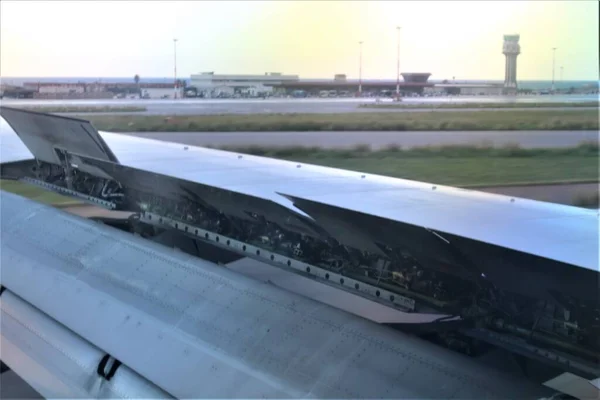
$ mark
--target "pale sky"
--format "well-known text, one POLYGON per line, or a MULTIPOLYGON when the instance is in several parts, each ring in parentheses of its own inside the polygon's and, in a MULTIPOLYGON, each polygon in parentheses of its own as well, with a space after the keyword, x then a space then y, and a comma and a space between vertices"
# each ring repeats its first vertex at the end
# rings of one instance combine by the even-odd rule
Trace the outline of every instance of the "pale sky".
POLYGON ((503 79, 505 57, 501 54, 503 34, 520 33, 521 54, 518 59, 518 79, 552 79, 552 47, 556 47, 556 78, 562 65, 565 80, 599 80, 599 7, 597 1, 578 0, 568 1, 373 1, 226 1, 211 2, 110 1, 21 1, 1 0, 0 5, 0 75, 6 77, 126 77, 138 74, 142 77, 173 77, 173 37, 177 38, 177 76, 189 78, 190 74, 200 72, 263 74, 268 71, 297 74, 304 78, 332 78, 335 73, 346 73, 350 79, 358 77, 359 57, 359 41, 363 41, 363 78, 394 78, 396 69, 396 26, 401 26, 401 71, 406 72, 431 72, 434 79, 503 79))

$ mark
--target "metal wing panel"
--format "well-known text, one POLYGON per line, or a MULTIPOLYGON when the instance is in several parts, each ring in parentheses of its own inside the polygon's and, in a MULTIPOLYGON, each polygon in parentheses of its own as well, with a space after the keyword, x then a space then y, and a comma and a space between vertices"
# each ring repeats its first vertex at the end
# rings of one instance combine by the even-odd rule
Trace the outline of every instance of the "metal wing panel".
POLYGON ((480 242, 448 234, 447 239, 454 246, 476 263, 479 271, 499 288, 505 288, 516 293, 520 293, 528 297, 555 301, 562 296, 569 296, 583 300, 591 307, 597 307, 600 291, 598 284, 598 272, 590 269, 582 268, 574 268, 570 265, 497 246, 493 246, 480 242), (535 282, 534 286, 530 282, 535 282))
MULTIPOLYGON (((503 247, 441 231, 375 216, 308 200, 291 197, 296 206, 315 218, 318 224, 326 223, 326 229, 342 243, 357 245, 366 250, 372 243, 382 243, 388 246, 406 249, 427 267, 477 279, 484 277, 498 287, 536 298, 551 299, 554 293, 558 292, 586 300, 594 304, 598 299, 597 270, 582 268, 573 269, 572 265, 503 247), (333 231, 329 228, 341 225, 348 226, 363 233, 371 241, 355 243, 349 238, 347 230, 333 231), (533 288, 529 282, 536 282, 533 288)), ((581 242, 573 242, 568 239, 564 243, 571 246, 571 250, 579 248, 584 255, 594 255, 592 249, 598 246, 588 240, 581 242)), ((522 241, 530 238, 520 236, 522 241)))
POLYGON ((361 214, 338 208, 328 207, 315 203, 293 198, 295 205, 313 217, 317 223, 341 243, 360 249, 377 253, 381 252, 379 245, 389 246, 394 248, 409 249, 410 253, 418 259, 426 267, 436 269, 450 268, 454 275, 464 275, 461 260, 457 260, 439 238, 428 230, 421 227, 375 217, 365 214, 361 214))
POLYGON ((2 234, 1 251, 4 285, 87 339, 103 348, 145 377, 176 397, 376 398, 457 398, 538 398, 542 393, 540 388, 485 368, 464 357, 314 301, 253 280, 228 270, 119 231, 46 207, 39 208, 30 201, 2 192, 2 234), (51 228, 58 240, 49 244, 45 240, 51 228))
POLYGON ((416 190, 418 191, 376 192, 366 196, 361 193, 344 193, 316 196, 306 196, 283 193, 286 197, 319 204, 324 208, 335 207, 435 230, 483 242, 598 271, 598 253, 599 221, 597 212, 586 210, 572 210, 564 205, 565 213, 558 209, 556 213, 544 208, 538 210, 531 206, 523 207, 519 205, 520 199, 502 206, 490 204, 465 197, 459 198, 416 190))
MULTIPOLYGON (((297 168, 297 163, 282 163, 278 160, 268 159, 209 149, 204 149, 179 145, 175 146, 159 142, 152 142, 155 146, 163 145, 154 152, 130 154, 131 158, 122 156, 118 149, 119 157, 124 164, 153 172, 227 189, 240 185, 276 185, 285 182, 296 182, 299 186, 321 179, 331 179, 331 175, 327 175, 309 168, 297 168)), ((120 144, 120 137, 104 133, 110 146, 119 149, 120 145, 113 146, 113 141, 120 144)), ((268 188, 264 192, 274 192, 268 188)), ((127 138, 127 142, 133 139, 127 138)))
POLYGON ((241 194, 271 201, 299 213, 290 201, 278 193, 396 221, 424 227, 598 271, 598 247, 591 244, 598 240, 598 214, 577 208, 447 187, 412 181, 309 165, 277 160, 138 138, 102 132, 102 136, 125 165, 188 181, 230 190, 241 194), (324 188, 319 190, 319 181, 324 188))
MULTIPOLYGON (((420 190, 403 190, 369 191, 368 195, 349 186, 339 192, 320 195, 301 196, 302 190, 296 189, 288 193, 280 192, 282 195, 346 209, 374 216, 425 227, 476 239, 493 242, 494 238, 512 239, 497 229, 512 231, 514 235, 518 235, 531 232, 531 228, 538 229, 538 225, 550 221, 564 221, 565 227, 574 234, 568 237, 578 239, 593 238, 598 231, 596 226, 598 219, 593 211, 585 210, 575 213, 554 213, 543 210, 530 209, 521 207, 517 201, 495 211, 495 206, 471 199, 451 196, 441 193, 430 193, 420 190), (371 207, 370 211, 363 209, 364 202, 371 207), (523 225, 519 231, 515 229, 515 225, 523 225)), ((540 234, 531 240, 557 238, 553 235, 547 235, 544 229, 540 229, 540 234)), ((537 247, 541 245, 535 242, 530 245, 537 247)))
POLYGON ((598 271, 598 247, 592 244, 598 240, 598 216, 595 212, 578 208, 436 185, 426 183, 303 164, 298 168, 298 163, 244 155, 240 159, 238 154, 228 152, 103 133, 107 141, 126 165, 205 184, 231 190, 239 193, 271 200, 291 209, 293 205, 277 193, 392 220, 429 228, 598 271), (129 152, 126 160, 119 153, 136 142, 144 146, 146 152, 140 155, 129 152), (160 155, 162 160, 171 159, 171 163, 155 163, 150 154, 160 155), (177 161, 183 151, 194 156, 183 162, 177 161), (257 176, 264 168, 269 170, 263 176, 257 176))
POLYGON ((136 169, 120 164, 107 163, 99 160, 85 159, 86 164, 100 169, 106 174, 119 181, 129 187, 150 194, 156 194, 159 189, 161 196, 177 200, 189 199, 231 216, 254 221, 248 213, 256 213, 283 227, 291 228, 293 225, 295 231, 315 237, 320 236, 321 229, 317 228, 312 220, 301 211, 294 209, 289 200, 275 194, 269 197, 258 195, 235 192, 189 181, 165 175, 153 173, 151 171, 136 169))

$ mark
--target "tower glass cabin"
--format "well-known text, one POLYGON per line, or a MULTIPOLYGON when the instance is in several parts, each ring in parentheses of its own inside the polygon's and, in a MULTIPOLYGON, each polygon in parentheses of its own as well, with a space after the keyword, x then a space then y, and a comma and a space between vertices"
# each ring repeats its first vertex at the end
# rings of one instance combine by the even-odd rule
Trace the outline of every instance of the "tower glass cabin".
POLYGON ((504 35, 503 49, 503 53, 505 56, 505 71, 504 90, 506 94, 517 94, 517 56, 520 54, 519 35, 504 35))

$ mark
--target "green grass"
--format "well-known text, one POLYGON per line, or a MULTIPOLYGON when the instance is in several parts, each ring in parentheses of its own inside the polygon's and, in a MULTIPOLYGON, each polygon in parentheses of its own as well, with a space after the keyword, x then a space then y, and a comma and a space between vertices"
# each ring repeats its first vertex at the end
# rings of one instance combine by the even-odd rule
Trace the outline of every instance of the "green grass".
POLYGON ((460 102, 460 98, 455 101, 457 102, 449 103, 370 103, 360 104, 358 108, 385 109, 471 109, 476 108, 480 109, 497 108, 513 108, 518 109, 563 107, 564 108, 579 108, 600 107, 600 102, 551 102, 529 103, 472 103, 460 102))
POLYGON ((147 107, 133 106, 31 106, 29 107, 19 107, 19 108, 31 111, 46 113, 98 113, 131 112, 142 112, 147 110, 147 107))
POLYGON ((450 146, 415 148, 406 150, 394 146, 378 151, 372 151, 366 146, 358 146, 353 149, 328 149, 295 147, 285 148, 264 148, 260 147, 224 148, 231 151, 264 156, 389 176, 464 187, 516 184, 526 184, 572 182, 597 182, 599 178, 599 159, 597 143, 585 143, 575 148, 545 149, 522 149, 516 146, 509 146, 501 148, 464 146, 450 146))
POLYGON ((411 112, 324 114, 269 114, 235 115, 237 114, 191 116, 179 115, 175 116, 101 115, 84 116, 100 130, 120 132, 130 132, 157 131, 162 132, 227 131, 342 131, 346 130, 357 131, 394 131, 415 130, 419 131, 456 130, 595 130, 599 128, 598 110, 557 110, 553 111, 535 110, 512 110, 506 111, 411 112))
POLYGON ((60 195, 40 188, 36 186, 21 182, 9 180, 0 180, 0 189, 26 197, 45 204, 48 204, 57 206, 73 204, 78 204, 80 203, 72 198, 60 195))
POLYGON ((557 160, 551 157, 541 158, 492 158, 483 157, 436 159, 413 158, 401 159, 384 156, 380 158, 357 159, 319 158, 294 158, 298 162, 315 163, 333 167, 389 176, 455 186, 489 186, 503 184, 529 182, 558 182, 566 180, 598 180, 597 160, 582 160, 577 157, 563 157, 557 160))
MULTIPOLYGON (((407 149, 391 146, 382 150, 373 151, 367 146, 363 145, 350 149, 329 149, 302 147, 276 148, 254 147, 228 147, 222 149, 243 153, 270 157, 369 173, 462 187, 575 182, 599 182, 599 148, 597 143, 583 143, 577 147, 552 149, 522 149, 517 146, 508 146, 499 148, 482 146, 437 146, 407 149)), ((59 205, 72 202, 74 200, 23 183, 11 181, 0 181, 1 188, 45 203, 59 205)), ((577 199, 577 205, 591 204, 598 201, 594 198, 577 199)))

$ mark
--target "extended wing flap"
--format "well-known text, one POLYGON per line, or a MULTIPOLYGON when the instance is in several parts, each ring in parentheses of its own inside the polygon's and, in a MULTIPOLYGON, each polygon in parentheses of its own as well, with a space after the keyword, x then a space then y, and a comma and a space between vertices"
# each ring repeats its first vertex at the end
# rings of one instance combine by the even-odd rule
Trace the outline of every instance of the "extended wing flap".
MULTIPOLYGON (((486 280, 502 288, 511 290, 524 295, 534 295, 540 298, 550 299, 554 297, 553 293, 560 292, 592 302, 598 297, 597 277, 598 268, 573 268, 577 266, 597 265, 598 249, 588 241, 578 244, 583 254, 563 255, 558 260, 501 246, 471 237, 432 229, 428 226, 414 224, 420 219, 411 216, 411 220, 395 220, 319 201, 286 194, 281 194, 292 201, 296 207, 304 211, 313 218, 341 243, 369 251, 378 243, 392 247, 407 250, 425 266, 440 271, 477 280, 486 280), (561 262, 564 258, 574 260, 573 264, 561 262), (583 258, 586 262, 576 263, 583 258), (530 282, 536 282, 533 288, 530 282), (517 275, 521 279, 513 279, 517 275)), ((584 214, 583 216, 570 216, 572 220, 581 219, 583 227, 596 217, 584 214)))

